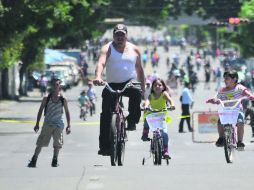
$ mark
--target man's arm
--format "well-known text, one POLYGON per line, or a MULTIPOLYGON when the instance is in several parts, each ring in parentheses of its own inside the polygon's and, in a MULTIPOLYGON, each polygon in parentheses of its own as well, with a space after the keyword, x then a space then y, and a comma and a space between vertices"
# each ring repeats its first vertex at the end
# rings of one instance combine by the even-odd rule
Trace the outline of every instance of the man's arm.
POLYGON ((109 47, 109 43, 105 45, 104 45, 101 50, 98 62, 96 68, 95 73, 96 77, 94 81, 95 86, 96 85, 100 85, 103 81, 102 78, 102 74, 106 65, 107 58, 108 58, 110 54, 109 47))
POLYGON ((135 51, 137 54, 138 55, 137 58, 135 68, 136 66, 137 77, 138 79, 141 83, 141 88, 144 95, 145 89, 145 79, 144 72, 141 62, 141 55, 140 50, 136 47, 138 46, 134 46, 135 51))
POLYGON ((247 89, 243 90, 243 95, 247 97, 248 97, 249 100, 254 100, 254 95, 246 88, 247 89))

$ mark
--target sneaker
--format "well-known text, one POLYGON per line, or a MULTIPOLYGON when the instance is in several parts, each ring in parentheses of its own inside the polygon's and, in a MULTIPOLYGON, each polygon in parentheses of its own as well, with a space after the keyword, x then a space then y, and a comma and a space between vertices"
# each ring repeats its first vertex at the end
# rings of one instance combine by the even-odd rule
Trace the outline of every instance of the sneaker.
POLYGON ((186 131, 183 131, 179 130, 179 133, 186 133, 186 131))
POLYGON ((223 147, 224 145, 224 138, 223 137, 219 137, 215 144, 216 144, 217 147, 223 147))
POLYGON ((28 167, 34 168, 35 166, 36 168, 37 157, 33 156, 31 160, 28 165, 28 167))
POLYGON ((110 156, 111 154, 111 153, 110 149, 107 149, 103 150, 105 149, 101 149, 98 151, 98 155, 106 156, 110 156))
POLYGON ((237 148, 243 149, 245 146, 246 145, 242 142, 240 141, 238 142, 237 143, 237 148))
POLYGON ((171 159, 171 158, 168 153, 169 152, 165 152, 163 156, 164 159, 171 159))
POLYGON ((58 161, 57 157, 53 157, 51 165, 53 167, 58 167, 59 165, 58 166, 58 161))
POLYGON ((143 134, 141 138, 141 140, 145 142, 145 141, 149 141, 150 140, 147 135, 143 134))
POLYGON ((126 130, 131 131, 132 131, 136 130, 136 126, 135 122, 131 121, 128 121, 128 124, 126 130))

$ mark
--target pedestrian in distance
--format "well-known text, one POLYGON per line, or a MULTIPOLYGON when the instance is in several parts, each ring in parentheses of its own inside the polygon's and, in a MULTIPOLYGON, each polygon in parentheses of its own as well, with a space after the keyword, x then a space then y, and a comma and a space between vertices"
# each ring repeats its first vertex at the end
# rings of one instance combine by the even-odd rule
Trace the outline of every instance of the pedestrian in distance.
POLYGON ((41 95, 42 97, 46 95, 47 91, 48 80, 47 80, 46 76, 42 74, 40 79, 38 83, 38 84, 40 88, 41 95))
POLYGON ((66 115, 67 122, 66 133, 70 134, 71 130, 70 121, 70 115, 66 98, 61 95, 61 88, 60 83, 61 83, 60 79, 53 79, 52 82, 52 92, 46 97, 44 97, 40 106, 37 116, 37 120, 34 129, 36 133, 39 131, 39 124, 43 111, 45 116, 41 132, 37 139, 35 151, 33 156, 31 160, 28 165, 28 167, 36 167, 37 159, 41 151, 42 147, 47 147, 52 137, 53 139, 53 149, 54 147, 53 157, 51 165, 53 167, 58 167, 58 156, 59 152, 63 145, 63 131, 64 127, 63 112, 63 107, 66 115))
MULTIPOLYGON (((140 106, 142 94, 145 90, 145 80, 144 73, 141 61, 141 52, 137 46, 127 41, 127 27, 123 24, 118 24, 114 27, 113 34, 113 40, 102 47, 95 73, 96 73, 96 78, 94 81, 94 85, 100 85, 104 84, 102 77, 103 72, 106 67, 106 80, 113 90, 122 89, 129 81, 134 80, 138 80, 141 84, 141 90, 136 88, 127 88, 123 95, 129 97, 129 104, 128 108, 129 114, 127 117, 127 130, 136 130, 136 125, 139 121, 141 114, 140 106)), ((109 91, 104 87, 102 94, 102 112, 100 118, 100 123, 99 148, 98 154, 106 156, 110 155, 110 141, 109 143, 110 126, 115 99, 109 91)))
POLYGON ((179 133, 184 133, 183 126, 184 128, 184 122, 186 119, 188 127, 188 128, 191 133, 193 130, 192 126, 191 128, 190 120, 191 116, 190 111, 190 107, 192 107, 194 102, 190 91, 191 87, 191 84, 189 82, 185 82, 184 84, 184 88, 180 97, 182 111, 181 118, 179 125, 179 133))
MULTIPOLYGON (((166 110, 169 102, 170 108, 175 109, 174 103, 167 91, 167 87, 165 83, 162 79, 158 78, 153 81, 151 89, 151 92, 148 98, 145 102, 144 108, 145 110, 150 107, 154 110, 166 110)), ((169 139, 168 135, 167 128, 164 128, 162 133, 164 149, 163 153, 163 157, 167 159, 171 159, 168 149, 168 143, 169 139)), ((145 111, 144 118, 144 124, 143 131, 141 139, 144 141, 148 141, 149 127, 149 126, 146 120, 146 117, 149 113, 149 111, 145 111)), ((169 116, 167 110, 166 113, 166 120, 169 124, 171 120, 169 116)))

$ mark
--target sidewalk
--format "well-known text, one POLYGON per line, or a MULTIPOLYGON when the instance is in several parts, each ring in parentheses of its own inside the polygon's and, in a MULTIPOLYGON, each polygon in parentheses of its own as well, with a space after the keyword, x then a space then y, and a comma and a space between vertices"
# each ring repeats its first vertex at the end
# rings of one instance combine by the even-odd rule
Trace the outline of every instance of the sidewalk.
POLYGON ((0 112, 3 112, 11 106, 11 107, 16 104, 20 102, 34 102, 41 101, 42 99, 41 94, 39 89, 35 88, 33 89, 35 90, 28 92, 28 96, 23 96, 19 97, 19 98, 18 102, 17 100, 0 100, 0 112))

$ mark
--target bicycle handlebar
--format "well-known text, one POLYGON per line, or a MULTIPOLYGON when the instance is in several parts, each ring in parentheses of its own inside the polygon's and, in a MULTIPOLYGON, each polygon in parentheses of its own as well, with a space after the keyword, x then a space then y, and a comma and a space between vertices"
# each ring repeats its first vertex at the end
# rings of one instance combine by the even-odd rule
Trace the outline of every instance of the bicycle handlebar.
POLYGON ((239 98, 241 99, 227 100, 220 100, 219 98, 219 101, 221 105, 223 108, 228 107, 229 107, 233 109, 237 107, 241 102, 244 98, 239 98), (228 103, 235 103, 231 106, 226 106, 224 105, 228 103))
POLYGON ((116 90, 112 89, 108 83, 106 82, 103 83, 104 86, 105 84, 105 86, 110 92, 115 93, 121 94, 122 93, 129 87, 133 87, 139 85, 140 87, 141 83, 142 82, 137 82, 131 81, 129 82, 124 86, 122 90, 116 90))
POLYGON ((155 112, 153 113, 158 112, 170 111, 175 110, 175 107, 173 106, 169 107, 165 108, 167 109, 156 109, 148 108, 144 109, 146 108, 141 108, 141 111, 146 111, 155 112))

